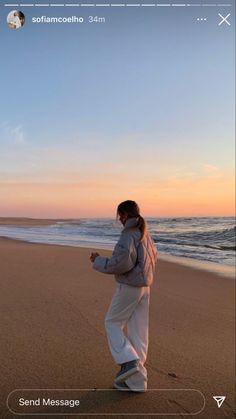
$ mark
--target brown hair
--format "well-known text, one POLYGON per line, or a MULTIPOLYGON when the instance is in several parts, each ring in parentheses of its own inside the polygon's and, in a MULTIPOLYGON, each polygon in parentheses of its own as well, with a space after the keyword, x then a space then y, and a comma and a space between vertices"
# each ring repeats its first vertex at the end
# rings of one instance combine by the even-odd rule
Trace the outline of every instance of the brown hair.
POLYGON ((136 227, 140 230, 141 234, 141 236, 140 240, 142 240, 145 234, 146 234, 147 228, 146 222, 142 216, 140 214, 140 210, 138 205, 135 201, 129 200, 127 200, 120 203, 117 208, 117 218, 120 214, 122 215, 127 214, 129 219, 134 217, 138 219, 136 227))
POLYGON ((21 26, 23 26, 25 22, 25 16, 21 11, 17 11, 17 16, 19 17, 21 24, 21 26))

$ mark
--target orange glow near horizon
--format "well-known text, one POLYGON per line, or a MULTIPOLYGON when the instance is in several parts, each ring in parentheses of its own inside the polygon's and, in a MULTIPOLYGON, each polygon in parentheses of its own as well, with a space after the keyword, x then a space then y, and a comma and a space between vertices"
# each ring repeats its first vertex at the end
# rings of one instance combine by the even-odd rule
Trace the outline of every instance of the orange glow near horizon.
POLYGON ((230 216, 234 214, 235 208, 234 185, 234 177, 226 176, 178 177, 173 176, 163 180, 128 182, 123 179, 112 181, 105 179, 95 182, 89 181, 85 182, 63 183, 0 183, 0 199, 1 203, 0 216, 5 217, 28 217, 51 218, 108 217, 115 217, 116 207, 118 203, 129 198, 137 201, 144 216, 162 217, 175 216, 230 216))

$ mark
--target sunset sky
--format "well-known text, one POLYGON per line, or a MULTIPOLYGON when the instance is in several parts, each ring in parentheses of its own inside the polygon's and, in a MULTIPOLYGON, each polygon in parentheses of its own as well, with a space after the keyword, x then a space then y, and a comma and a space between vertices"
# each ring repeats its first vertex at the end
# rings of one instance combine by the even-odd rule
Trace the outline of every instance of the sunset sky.
MULTIPOLYGON (((145 216, 233 215, 234 211, 234 25, 232 13, 231 26, 224 25, 218 26, 218 11, 212 8, 203 8, 208 20, 203 23, 197 22, 197 9, 161 8, 154 9, 140 8, 99 10, 99 15, 106 18, 106 24, 60 25, 32 25, 31 16, 81 15, 86 18, 91 12, 70 8, 57 10, 20 8, 26 15, 26 25, 17 31, 2 25, 0 41, 2 58, 0 88, 1 93, 0 120, 0 216, 57 217, 99 217, 114 216, 116 206, 121 200, 134 199, 139 203, 145 216)), ((1 8, 1 22, 5 20, 9 8, 1 8)))

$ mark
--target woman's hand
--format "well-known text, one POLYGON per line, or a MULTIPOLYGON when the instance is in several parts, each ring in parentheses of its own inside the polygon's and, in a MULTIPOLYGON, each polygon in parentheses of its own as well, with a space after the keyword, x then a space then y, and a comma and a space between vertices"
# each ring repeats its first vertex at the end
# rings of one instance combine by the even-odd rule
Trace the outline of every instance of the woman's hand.
POLYGON ((96 253, 91 253, 90 257, 90 261, 93 262, 95 261, 96 257, 100 256, 99 255, 99 253, 95 252, 96 253))

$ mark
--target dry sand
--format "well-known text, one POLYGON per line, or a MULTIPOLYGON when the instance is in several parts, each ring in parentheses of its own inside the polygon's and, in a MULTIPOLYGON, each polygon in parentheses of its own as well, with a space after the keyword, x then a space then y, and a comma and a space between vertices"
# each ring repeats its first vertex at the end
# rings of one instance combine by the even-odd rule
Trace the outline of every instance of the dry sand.
MULTIPOLYGON (((113 276, 107 276, 92 270, 89 260, 90 249, 34 244, 0 238, 1 328, 1 382, 0 386, 1 402, 1 419, 12 419, 16 417, 5 408, 7 395, 13 390, 26 388, 45 389, 112 389, 113 380, 117 370, 108 349, 104 327, 104 317, 116 285, 113 276)), ((159 260, 155 282, 152 287, 150 313, 150 342, 147 366, 149 376, 148 389, 196 389, 203 393, 206 403, 205 409, 194 417, 205 419, 233 418, 234 400, 234 280, 169 261, 159 260), (227 395, 222 407, 218 409, 212 395, 227 395)), ((200 393, 183 392, 163 392, 149 391, 144 394, 123 393, 113 390, 96 392, 97 397, 86 393, 86 397, 91 397, 89 407, 96 416, 48 416, 18 416, 26 418, 45 417, 68 418, 109 417, 124 418, 129 416, 98 415, 98 413, 120 412, 143 413, 142 416, 135 415, 131 417, 147 417, 147 413, 174 412, 191 413, 201 409, 203 399, 200 393)), ((158 414, 158 418, 169 416, 158 414)), ((173 417, 187 417, 180 414, 173 417)), ((101 254, 110 254, 107 250, 101 254)))

